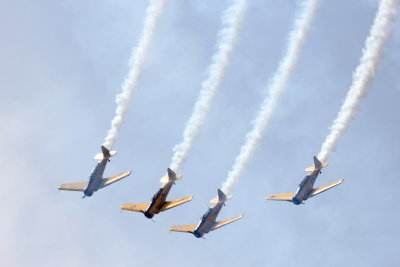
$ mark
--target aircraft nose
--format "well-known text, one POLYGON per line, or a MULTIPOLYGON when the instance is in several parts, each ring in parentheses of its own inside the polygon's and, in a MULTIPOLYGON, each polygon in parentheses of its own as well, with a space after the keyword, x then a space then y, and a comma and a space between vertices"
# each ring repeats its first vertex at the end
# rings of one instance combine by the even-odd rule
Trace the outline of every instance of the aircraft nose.
POLYGON ((153 214, 151 214, 148 212, 144 212, 145 217, 151 219, 153 216, 153 214))
POLYGON ((200 238, 204 235, 198 232, 199 231, 194 231, 193 233, 195 237, 200 238))

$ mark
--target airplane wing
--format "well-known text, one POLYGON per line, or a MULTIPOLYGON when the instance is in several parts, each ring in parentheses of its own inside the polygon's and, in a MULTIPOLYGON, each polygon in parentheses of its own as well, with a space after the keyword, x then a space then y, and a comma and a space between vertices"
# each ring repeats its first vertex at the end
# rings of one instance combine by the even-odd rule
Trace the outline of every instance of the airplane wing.
POLYGON ((170 228, 170 231, 181 232, 193 233, 196 228, 199 225, 195 224, 190 224, 192 225, 175 225, 170 228))
POLYGON ((88 182, 88 181, 84 182, 79 182, 73 183, 63 184, 58 187, 59 190, 78 191, 83 191, 87 188, 88 182))
POLYGON ((149 203, 126 203, 121 206, 121 209, 126 210, 134 211, 137 212, 145 212, 149 206, 151 204, 149 203))
POLYGON ((194 196, 190 196, 182 198, 176 200, 165 202, 165 204, 161 207, 161 211, 164 211, 173 208, 190 201, 192 200, 194 196))
POLYGON ((211 231, 215 230, 219 228, 227 225, 237 220, 241 219, 244 215, 245 214, 240 214, 242 215, 239 215, 235 217, 228 219, 222 221, 216 222, 210 230, 211 231))
POLYGON ((341 179, 333 183, 314 189, 310 194, 310 197, 313 197, 323 192, 336 186, 340 184, 345 180, 343 179, 341 179))
POLYGON ((121 173, 117 175, 108 178, 104 178, 101 186, 99 187, 102 188, 103 188, 124 178, 130 175, 132 171, 128 171, 121 173))
POLYGON ((291 201, 295 194, 294 192, 290 193, 286 193, 272 194, 266 197, 265 199, 268 200, 286 201, 291 201))

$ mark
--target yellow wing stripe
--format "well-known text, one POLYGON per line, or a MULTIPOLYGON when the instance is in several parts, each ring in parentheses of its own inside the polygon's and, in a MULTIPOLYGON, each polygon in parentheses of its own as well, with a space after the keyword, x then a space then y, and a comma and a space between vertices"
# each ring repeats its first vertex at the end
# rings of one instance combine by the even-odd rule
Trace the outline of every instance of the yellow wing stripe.
POLYGON ((340 184, 345 180, 343 179, 341 179, 333 183, 320 187, 315 189, 311 192, 310 197, 313 197, 319 194, 336 186, 340 184))
POLYGON ((170 228, 170 231, 181 232, 193 233, 196 228, 199 225, 195 224, 190 224, 192 225, 175 225, 170 228))
POLYGON ((161 208, 160 210, 163 211, 176 207, 192 200, 194 196, 189 196, 187 197, 181 198, 176 200, 165 202, 165 203, 161 208))
POLYGON ((266 197, 265 199, 268 200, 285 201, 291 201, 295 194, 296 193, 292 192, 290 193, 286 193, 272 194, 266 197))
POLYGON ((78 191, 84 191, 86 188, 88 184, 87 180, 86 182, 79 182, 73 183, 63 184, 58 187, 59 190, 78 191))
POLYGON ((149 207, 150 203, 126 203, 121 206, 121 209, 126 210, 138 212, 145 212, 148 207, 149 207))
POLYGON ((243 218, 244 214, 240 214, 242 215, 239 215, 235 217, 221 221, 218 222, 214 224, 214 225, 211 229, 211 231, 215 230, 219 228, 227 225, 233 222, 242 218, 243 218))
POLYGON ((103 188, 124 178, 130 175, 132 171, 126 171, 124 172, 119 174, 108 178, 103 179, 103 184, 99 187, 102 188, 103 188))

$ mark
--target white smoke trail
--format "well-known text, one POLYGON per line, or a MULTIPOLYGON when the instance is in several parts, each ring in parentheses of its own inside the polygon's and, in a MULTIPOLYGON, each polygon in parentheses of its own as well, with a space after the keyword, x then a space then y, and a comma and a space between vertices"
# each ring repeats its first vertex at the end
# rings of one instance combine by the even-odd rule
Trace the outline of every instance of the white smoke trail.
POLYGON ((280 98, 286 88, 287 84, 298 58, 302 48, 319 5, 320 0, 308 0, 302 6, 289 36, 287 51, 280 63, 278 69, 274 75, 267 88, 269 94, 263 103, 255 120, 253 128, 246 136, 245 142, 240 151, 231 170, 228 175, 227 179, 223 184, 222 189, 225 193, 229 193, 240 178, 242 173, 247 165, 250 161, 254 152, 258 146, 264 132, 268 125, 269 121, 273 114, 280 98))
POLYGON ((217 45, 217 49, 212 58, 212 62, 208 69, 208 76, 206 80, 201 83, 202 88, 195 105, 194 110, 190 118, 186 124, 183 135, 183 141, 174 147, 174 153, 170 167, 172 169, 176 171, 180 169, 182 164, 185 160, 192 147, 194 140, 198 134, 209 110, 213 99, 223 79, 230 62, 233 51, 238 38, 238 33, 245 16, 245 12, 247 8, 247 0, 235 0, 233 4, 229 7, 222 17, 223 27, 220 31, 217 45))
POLYGON ((146 15, 144 23, 144 26, 141 37, 137 46, 133 49, 130 61, 130 70, 122 85, 122 92, 116 96, 116 100, 117 106, 114 118, 111 123, 111 127, 108 132, 107 136, 103 145, 109 148, 111 148, 115 142, 121 127, 124 122, 124 118, 131 100, 132 94, 137 85, 146 56, 149 47, 152 41, 156 26, 158 20, 165 4, 165 0, 150 0, 149 4, 146 11, 146 15))
POLYGON ((379 61, 383 56, 385 45, 387 41, 390 37, 394 27, 397 13, 396 7, 400 2, 400 0, 381 0, 374 22, 371 28, 370 33, 366 41, 362 56, 359 65, 353 74, 353 83, 349 90, 345 100, 331 128, 331 131, 326 138, 321 148, 318 158, 322 161, 326 160, 331 153, 335 150, 337 142, 347 129, 354 117, 359 107, 359 102, 366 94, 368 88, 375 75, 375 72, 379 61))

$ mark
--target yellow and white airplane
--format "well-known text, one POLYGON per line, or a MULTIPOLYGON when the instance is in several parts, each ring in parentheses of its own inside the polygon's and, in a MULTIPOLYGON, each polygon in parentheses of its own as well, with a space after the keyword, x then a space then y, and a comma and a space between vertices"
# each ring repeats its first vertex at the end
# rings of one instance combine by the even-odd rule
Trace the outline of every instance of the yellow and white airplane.
POLYGON ((321 163, 314 155, 314 166, 307 167, 305 170, 311 173, 304 178, 299 185, 297 192, 288 193, 272 194, 266 197, 266 200, 288 201, 297 205, 302 204, 302 202, 321 193, 338 185, 342 183, 345 179, 341 179, 333 183, 317 188, 313 188, 316 179, 321 172, 321 168, 328 166, 328 162, 321 163))
POLYGON ((151 219, 154 215, 166 210, 176 207, 192 200, 194 196, 190 196, 182 198, 172 201, 166 201, 166 199, 172 186, 175 182, 177 180, 182 178, 182 175, 176 175, 172 170, 167 168, 168 176, 162 177, 160 181, 163 185, 155 194, 152 198, 150 203, 127 203, 122 205, 120 209, 144 213, 145 217, 151 219))
POLYGON ((116 155, 116 151, 110 151, 102 145, 101 148, 102 152, 95 155, 94 159, 99 161, 97 165, 94 168, 89 176, 89 181, 63 184, 58 187, 59 190, 78 191, 83 191, 84 193, 83 198, 87 196, 90 197, 96 191, 118 181, 130 175, 132 171, 127 171, 111 177, 107 178, 103 178, 103 174, 106 166, 109 161, 109 158, 116 155))
POLYGON ((203 237, 203 235, 208 233, 219 228, 227 225, 233 222, 242 218, 245 214, 242 214, 232 218, 217 222, 216 223, 216 219, 220 211, 225 204, 226 201, 232 198, 231 196, 227 196, 218 188, 218 197, 211 200, 210 203, 215 205, 211 208, 208 209, 206 213, 202 216, 200 221, 198 224, 186 225, 176 225, 171 227, 170 231, 191 233, 198 238, 203 237))

